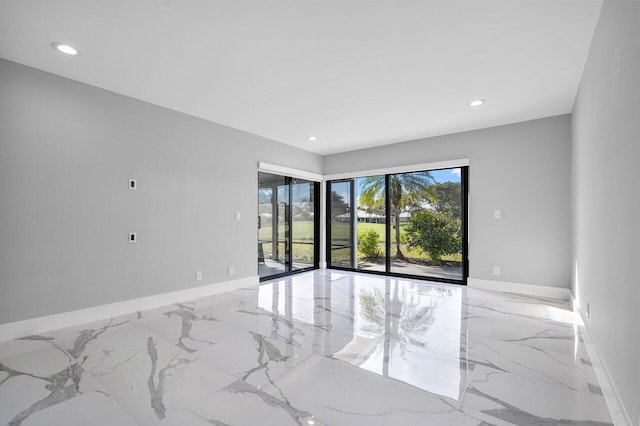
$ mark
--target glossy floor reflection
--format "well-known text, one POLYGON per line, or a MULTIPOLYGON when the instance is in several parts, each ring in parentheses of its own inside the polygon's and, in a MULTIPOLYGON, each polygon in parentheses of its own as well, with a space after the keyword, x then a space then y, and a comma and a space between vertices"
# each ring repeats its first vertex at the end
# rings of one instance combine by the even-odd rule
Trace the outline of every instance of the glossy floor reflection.
POLYGON ((0 343, 0 424, 130 425, 445 425, 603 425, 612 424, 582 338, 583 329, 564 302, 476 290, 463 287, 337 271, 314 271, 240 290, 77 327, 0 343))

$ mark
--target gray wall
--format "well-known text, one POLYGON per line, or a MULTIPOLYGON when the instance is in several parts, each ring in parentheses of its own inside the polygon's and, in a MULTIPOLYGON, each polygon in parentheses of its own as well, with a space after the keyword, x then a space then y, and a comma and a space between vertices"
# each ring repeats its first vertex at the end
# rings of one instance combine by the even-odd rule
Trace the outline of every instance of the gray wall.
POLYGON ((228 280, 256 275, 257 161, 264 161, 322 173, 322 157, 253 135, 205 121, 0 59, 0 323, 4 323, 228 280), (138 232, 139 243, 129 244, 127 238, 129 230, 138 232), (128 190, 128 178, 137 178, 139 190, 128 190), (235 265, 235 276, 227 276, 227 265, 235 265), (195 272, 203 271, 203 281, 195 281, 195 272), (235 211, 241 211, 242 221, 235 221, 235 211))
POLYGON ((636 425, 640 424, 640 369, 637 361, 640 350, 640 329, 637 325, 640 299, 639 283, 637 271, 640 258, 639 194, 640 170, 638 164, 640 154, 640 2, 614 1, 606 0, 603 5, 572 116, 573 153, 572 174, 573 198, 572 208, 573 238, 573 289, 583 313, 590 304, 590 318, 585 320, 603 360, 613 379, 631 420, 636 425))
POLYGON ((325 157, 325 175, 353 171, 467 158, 470 162, 470 194, 469 241, 470 277, 510 282, 568 288, 570 284, 570 117, 567 115, 475 131, 332 155, 325 157), (501 276, 492 276, 492 265, 501 266, 501 276), (496 208, 502 210, 502 220, 493 219, 496 208))

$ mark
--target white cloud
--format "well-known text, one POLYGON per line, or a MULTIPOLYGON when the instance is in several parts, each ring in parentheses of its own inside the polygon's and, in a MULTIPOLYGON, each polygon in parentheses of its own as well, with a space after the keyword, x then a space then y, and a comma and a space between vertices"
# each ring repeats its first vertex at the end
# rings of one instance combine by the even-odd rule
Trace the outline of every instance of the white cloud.
POLYGON ((456 169, 451 169, 451 174, 459 177, 461 176, 461 169, 459 168, 454 168, 456 169))

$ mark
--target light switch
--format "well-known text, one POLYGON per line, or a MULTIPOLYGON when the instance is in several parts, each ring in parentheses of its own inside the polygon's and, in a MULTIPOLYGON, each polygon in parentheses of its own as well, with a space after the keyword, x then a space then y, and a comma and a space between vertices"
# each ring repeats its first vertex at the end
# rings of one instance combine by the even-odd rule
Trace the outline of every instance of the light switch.
POLYGON ((497 219, 501 219, 501 210, 494 210, 494 218, 497 219))
POLYGON ((236 212, 235 213, 235 220, 238 221, 240 220, 241 216, 239 211, 238 211, 236 212))
POLYGON ((129 189, 135 190, 137 187, 137 183, 135 179, 130 179, 129 182, 129 189))
POLYGON ((137 237, 136 232, 130 232, 129 235, 129 243, 136 243, 137 241, 137 237))

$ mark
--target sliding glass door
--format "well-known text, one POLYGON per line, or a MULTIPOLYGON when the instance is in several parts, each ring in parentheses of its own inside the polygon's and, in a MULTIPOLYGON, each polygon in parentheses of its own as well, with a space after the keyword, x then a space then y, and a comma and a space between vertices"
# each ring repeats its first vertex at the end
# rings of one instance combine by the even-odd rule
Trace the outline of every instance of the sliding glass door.
POLYGON ((258 194, 259 198, 258 211, 258 226, 259 230, 258 249, 258 264, 260 276, 278 275, 287 272, 287 267, 289 256, 288 250, 289 228, 287 218, 289 191, 287 177, 266 173, 259 173, 259 183, 258 194))
POLYGON ((329 224, 329 249, 328 264, 332 266, 352 268, 355 259, 354 224, 355 217, 353 209, 354 199, 354 184, 353 180, 347 180, 343 181, 335 181, 328 184, 327 196, 329 224))
POLYGON ((389 176, 392 235, 392 245, 390 253, 390 272, 395 274, 418 275, 459 281, 463 280, 463 270, 462 185, 460 168, 395 174, 389 176))
POLYGON ((292 271, 313 268, 316 262, 316 196, 315 183, 299 179, 293 178, 291 182, 292 207, 291 218, 291 227, 292 233, 291 237, 292 271))
POLYGON ((330 250, 327 250, 328 266, 400 276, 417 277, 451 282, 464 283, 468 274, 466 258, 467 246, 466 209, 468 167, 453 168, 371 176, 328 182, 328 202, 330 250))
POLYGON ((316 268, 318 264, 317 238, 318 232, 318 183, 295 178, 268 173, 259 172, 258 181, 258 270, 261 280, 285 275, 292 272, 316 268))
POLYGON ((386 175, 378 175, 355 179, 357 212, 356 229, 354 234, 357 250, 357 261, 354 265, 356 269, 369 271, 386 272, 387 234, 386 228, 387 220, 386 214, 387 208, 386 197, 386 175))

